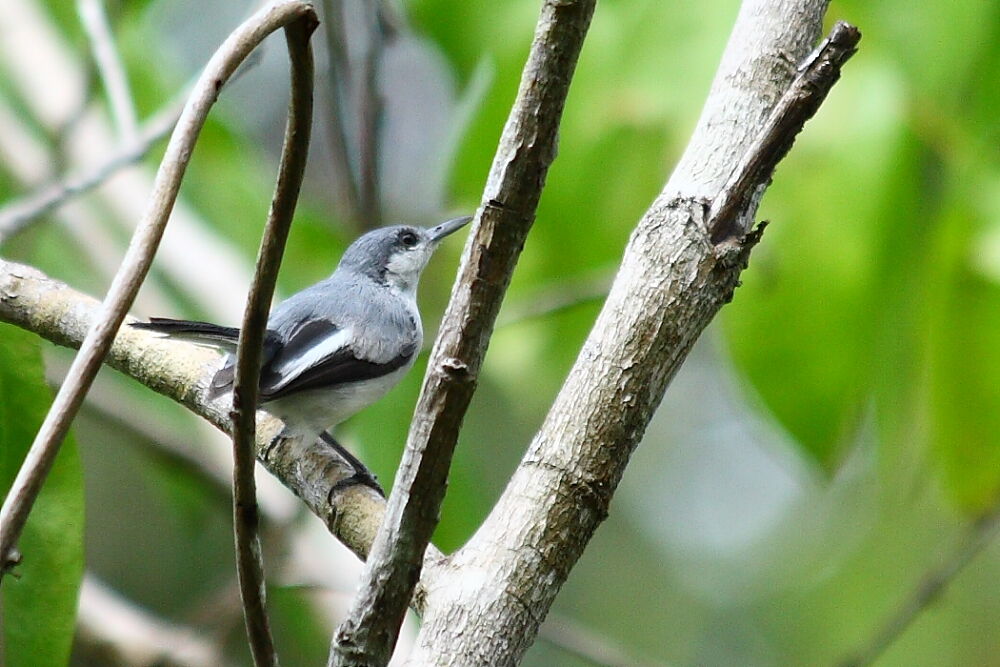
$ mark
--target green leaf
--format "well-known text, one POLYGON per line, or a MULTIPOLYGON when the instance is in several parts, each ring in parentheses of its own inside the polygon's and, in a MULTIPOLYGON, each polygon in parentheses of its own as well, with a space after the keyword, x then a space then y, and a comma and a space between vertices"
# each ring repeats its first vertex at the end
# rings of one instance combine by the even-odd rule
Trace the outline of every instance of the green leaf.
POLYGON ((975 514, 995 506, 1000 485, 1000 334, 1000 285, 973 270, 971 250, 977 215, 968 206, 957 203, 943 221, 942 241, 937 259, 938 276, 931 276, 937 288, 931 292, 931 334, 929 338, 929 406, 930 432, 938 475, 946 491, 960 507, 975 514))
MULTIPOLYGON (((68 664, 74 631, 78 592, 83 570, 83 479, 78 453, 71 437, 66 439, 36 502, 18 544, 24 560, 12 574, 4 577, 0 590, 2 654, 0 661, 9 667, 28 666, 34 667, 59 666, 68 664)), ((8 325, 0 327, 0 486, 6 494, 51 402, 51 392, 45 383, 39 343, 35 336, 8 325)))

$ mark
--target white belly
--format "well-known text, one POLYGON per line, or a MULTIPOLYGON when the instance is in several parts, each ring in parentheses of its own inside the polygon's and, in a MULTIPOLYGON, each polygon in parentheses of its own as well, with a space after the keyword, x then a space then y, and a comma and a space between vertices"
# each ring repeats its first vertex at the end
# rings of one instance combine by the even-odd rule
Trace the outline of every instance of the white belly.
POLYGON ((377 378, 339 385, 333 388, 312 389, 295 393, 263 404, 260 408, 283 420, 286 425, 286 435, 316 435, 335 426, 381 398, 400 381, 412 365, 412 362, 386 375, 377 378))

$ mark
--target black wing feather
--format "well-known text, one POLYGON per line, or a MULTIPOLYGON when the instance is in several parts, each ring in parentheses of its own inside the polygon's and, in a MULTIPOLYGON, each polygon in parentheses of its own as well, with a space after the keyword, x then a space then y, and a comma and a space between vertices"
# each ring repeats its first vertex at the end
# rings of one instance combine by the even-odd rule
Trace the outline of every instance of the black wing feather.
POLYGON ((288 383, 279 387, 278 384, 285 378, 265 367, 262 373, 260 392, 262 401, 274 400, 293 393, 310 389, 325 388, 343 384, 381 377, 401 368, 411 360, 416 350, 416 344, 411 344, 404 347, 398 356, 385 363, 378 363, 358 358, 350 348, 343 348, 321 360, 316 364, 301 373, 288 383))

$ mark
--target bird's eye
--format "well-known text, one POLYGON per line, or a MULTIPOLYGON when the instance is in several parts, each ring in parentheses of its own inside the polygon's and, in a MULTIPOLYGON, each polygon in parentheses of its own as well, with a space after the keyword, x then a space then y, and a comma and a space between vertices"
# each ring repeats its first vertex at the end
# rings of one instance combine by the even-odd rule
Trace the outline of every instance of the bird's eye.
POLYGON ((403 232, 400 237, 400 242, 406 247, 411 248, 417 245, 418 241, 416 234, 409 232, 403 232))

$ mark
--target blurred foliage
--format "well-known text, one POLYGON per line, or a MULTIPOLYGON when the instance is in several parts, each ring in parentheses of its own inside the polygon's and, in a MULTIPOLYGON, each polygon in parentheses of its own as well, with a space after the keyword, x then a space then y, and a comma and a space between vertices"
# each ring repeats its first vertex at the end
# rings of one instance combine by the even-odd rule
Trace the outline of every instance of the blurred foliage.
MULTIPOLYGON (((83 542, 83 476, 73 437, 68 437, 62 447, 35 505, 18 543, 24 559, 15 572, 5 576, 0 601, 0 661, 11 667, 41 667, 67 664, 75 626, 77 596, 84 565, 83 542)), ((10 325, 0 325, 0 487, 5 497, 51 401, 51 393, 45 383, 41 355, 37 338, 10 325)))
MULTIPOLYGON (((686 367, 638 453, 611 514, 557 600, 556 609, 640 658, 679 664, 831 664, 862 645, 931 567, 947 560, 970 520, 995 505, 1000 487, 1000 60, 1000 4, 834 1, 828 17, 857 23, 864 35, 859 53, 778 170, 759 214, 771 222, 735 297, 710 335, 709 373, 731 379, 737 417, 726 422, 716 388, 699 395, 697 371, 686 367), (699 439, 720 435, 748 459, 712 455, 699 439), (678 424, 699 405, 714 418, 694 432, 678 424)), ((667 178, 697 118, 739 4, 736 0, 669 5, 653 0, 602 0, 573 81, 554 164, 503 314, 514 315, 555 292, 568 307, 498 328, 461 439, 436 541, 445 551, 462 545, 488 511, 549 407, 598 310, 580 285, 616 267, 630 230, 667 178)), ((93 409, 81 424, 88 497, 87 565, 131 599, 173 620, 208 626, 244 661, 239 617, 210 611, 232 580, 226 505, 177 470, 129 445, 151 436, 93 409)), ((442 216, 475 208, 529 48, 539 2, 471 3, 454 0, 412 0, 400 7, 428 78, 453 84, 431 88, 407 72, 413 90, 383 90, 390 119, 420 112, 419 95, 453 96, 425 106, 456 109, 456 117, 432 120, 462 129, 461 109, 471 113, 450 166, 450 200, 439 202, 442 216)), ((210 232, 250 266, 271 194, 287 96, 283 46, 272 38, 262 62, 225 91, 195 152, 181 196, 210 232)), ((250 4, 149 1, 108 3, 141 116, 161 108, 185 85, 250 4)), ((999 553, 994 545, 957 579, 954 588, 888 651, 884 665, 995 665, 1000 643, 999 553)), ((317 144, 278 285, 286 295, 326 275, 355 230, 335 213, 321 138, 327 116, 320 88, 317 144)), ((0 248, 4 256, 31 263, 87 292, 103 292, 109 269, 55 214, 0 248)), ((338 432, 390 485, 420 385, 423 362, 384 400, 344 425, 338 432)), ((278 642, 292 664, 322 661, 330 620, 313 616, 311 593, 280 579, 272 596, 278 642)), ((66 160, 66 149, 13 77, 0 75, 0 101, 50 155, 49 176, 66 160)), ((185 413, 130 382, 107 385, 161 430, 193 442, 201 436, 185 413)), ((420 288, 425 325, 431 334, 446 301, 460 243, 450 241, 435 260, 420 288)), ((88 48, 71 3, 49 0, 35 5, 83 70, 90 69, 88 48)), ((159 262, 154 277, 171 315, 217 318, 159 262)), ((69 207, 94 212, 111 238, 123 243, 130 220, 110 222, 112 208, 98 194, 69 207)), ((527 658, 528 664, 582 664, 543 638, 527 658)), ((452 154, 409 156, 393 147, 394 172, 416 172, 452 154)), ((34 186, 0 161, 0 201, 34 186)), ((38 378, 28 354, 4 378, 38 378)), ((104 110, 104 93, 92 76, 87 109, 104 110)), ((212 267, 203 267, 204 291, 216 287, 212 267)), ((147 172, 157 166, 159 148, 143 161, 147 172)), ((76 589, 71 577, 62 590, 63 604, 76 589)), ((26 447, 30 428, 10 441, 26 447)))

